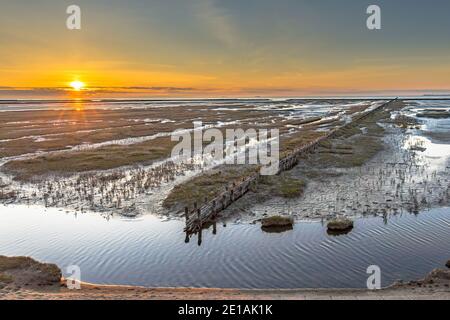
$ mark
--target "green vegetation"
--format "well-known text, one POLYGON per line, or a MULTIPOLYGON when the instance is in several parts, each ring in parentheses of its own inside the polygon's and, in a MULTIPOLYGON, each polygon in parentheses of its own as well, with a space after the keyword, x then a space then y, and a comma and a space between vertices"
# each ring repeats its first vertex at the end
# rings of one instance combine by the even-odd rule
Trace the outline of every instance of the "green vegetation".
POLYGON ((354 146, 352 149, 339 149, 337 148, 330 150, 323 151, 319 150, 315 157, 315 161, 325 167, 330 167, 345 168, 361 166, 383 149, 382 141, 377 137, 361 135, 352 139, 354 146))
POLYGON ((338 218, 328 222, 327 227, 327 234, 331 236, 338 236, 347 234, 353 230, 354 224, 352 220, 345 218, 338 218))
POLYGON ((282 173, 281 175, 275 176, 261 176, 259 182, 256 193, 269 194, 285 198, 292 198, 301 197, 305 191, 306 185, 305 181, 298 179, 288 177, 286 173, 282 173))
POLYGON ((237 182, 242 181, 242 178, 247 177, 256 172, 257 168, 256 166, 246 166, 222 165, 222 166, 195 177, 185 182, 174 187, 174 188, 163 202, 163 206, 167 208, 176 208, 181 209, 187 206, 193 207, 192 206, 195 201, 199 206, 204 202, 205 198, 211 199, 217 196, 222 192, 225 191, 225 187, 236 181, 237 182))
POLYGON ((321 143, 320 148, 314 156, 312 162, 317 163, 324 167, 333 167, 342 168, 357 167, 362 165, 368 161, 380 151, 383 149, 383 142, 381 138, 384 134, 384 129, 376 122, 388 119, 391 113, 384 111, 379 111, 362 120, 358 123, 347 127, 340 130, 336 138, 321 143))
POLYGON ((0 274, 0 289, 2 285, 3 284, 7 284, 13 282, 14 278, 10 275, 5 274, 1 273, 0 274))
POLYGON ((14 174, 16 180, 32 180, 32 178, 48 174, 63 174, 96 170, 106 170, 139 163, 147 164, 152 162, 169 156, 174 143, 167 137, 130 145, 111 145, 91 150, 87 150, 70 152, 50 155, 46 155, 31 159, 11 161, 4 165, 5 172, 14 174))
POLYGON ((294 224, 294 220, 292 217, 288 216, 270 216, 272 217, 263 218, 261 221, 262 227, 272 227, 287 226, 291 226, 294 224))
POLYGON ((338 132, 338 136, 345 139, 353 136, 359 134, 361 134, 361 130, 359 126, 348 126, 350 127, 343 128, 338 132))
POLYGON ((286 198, 293 198, 302 196, 304 192, 306 185, 304 181, 290 178, 283 178, 285 179, 281 179, 279 192, 278 194, 283 197, 286 198))
POLYGON ((293 229, 294 221, 293 217, 287 216, 271 216, 273 217, 269 217, 261 219, 261 227, 264 232, 273 233, 279 233, 291 230, 293 229))
POLYGON ((320 132, 307 130, 302 130, 286 138, 282 138, 281 140, 280 147, 280 152, 282 152, 291 151, 299 148, 304 145, 313 141, 316 139, 321 137, 325 135, 325 133, 324 132, 320 132))
POLYGON ((345 230, 352 229, 354 225, 353 221, 349 219, 345 218, 337 218, 339 219, 335 219, 328 222, 327 227, 329 230, 338 231, 343 231, 345 230))
POLYGON ((342 172, 330 171, 322 170, 318 169, 314 169, 310 167, 306 168, 303 168, 301 171, 302 176, 306 177, 307 179, 316 180, 320 181, 329 178, 333 178, 342 176, 343 174, 342 172))

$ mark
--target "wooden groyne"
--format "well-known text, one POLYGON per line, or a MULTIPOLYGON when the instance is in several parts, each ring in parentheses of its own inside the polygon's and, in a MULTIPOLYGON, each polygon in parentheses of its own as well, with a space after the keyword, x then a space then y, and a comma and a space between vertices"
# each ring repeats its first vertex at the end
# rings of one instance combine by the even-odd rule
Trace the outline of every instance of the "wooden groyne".
MULTIPOLYGON (((253 174, 245 177, 239 182, 233 182, 233 184, 226 186, 224 191, 213 199, 209 199, 205 198, 203 204, 194 203, 193 208, 185 207, 185 214, 186 222, 185 231, 187 235, 199 232, 205 224, 214 219, 218 214, 244 195, 250 190, 251 186, 256 184, 260 177, 259 170, 253 174)), ((279 161, 279 171, 278 173, 292 169, 298 162, 300 157, 308 153, 315 151, 320 144, 328 139, 336 137, 340 131, 350 127, 393 102, 399 100, 396 98, 353 118, 351 122, 332 130, 325 135, 310 142, 292 151, 286 156, 279 161)))

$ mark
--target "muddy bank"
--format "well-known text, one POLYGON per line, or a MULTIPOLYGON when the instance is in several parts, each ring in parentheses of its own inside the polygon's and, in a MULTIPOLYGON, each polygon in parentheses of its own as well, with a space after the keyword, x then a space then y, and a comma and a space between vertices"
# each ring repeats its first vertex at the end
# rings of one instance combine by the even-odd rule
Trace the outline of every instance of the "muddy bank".
POLYGON ((29 257, 12 257, 0 256, 0 295, 5 292, 26 289, 37 289, 42 287, 51 288, 59 287, 62 274, 60 269, 55 264, 41 263, 29 257))

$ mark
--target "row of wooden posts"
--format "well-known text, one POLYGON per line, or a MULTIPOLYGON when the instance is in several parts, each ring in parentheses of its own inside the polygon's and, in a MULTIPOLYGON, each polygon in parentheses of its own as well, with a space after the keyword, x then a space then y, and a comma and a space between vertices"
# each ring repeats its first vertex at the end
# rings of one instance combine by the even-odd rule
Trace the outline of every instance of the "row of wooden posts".
MULTIPOLYGON (((243 178, 240 182, 233 182, 231 186, 226 186, 224 191, 213 199, 209 200, 205 197, 202 207, 195 201, 192 209, 185 207, 185 214, 186 222, 185 231, 187 235, 200 232, 204 224, 210 221, 216 217, 218 213, 224 210, 234 202, 248 192, 252 184, 256 184, 260 177, 260 173, 256 171, 253 174, 243 178)), ((349 123, 338 128, 334 129, 327 134, 293 151, 279 162, 279 172, 290 170, 297 164, 300 157, 315 150, 320 144, 326 140, 334 137, 338 135, 340 131, 353 125, 357 122, 367 117, 377 111, 385 107, 389 104, 397 100, 397 98, 368 111, 355 118, 349 123)))

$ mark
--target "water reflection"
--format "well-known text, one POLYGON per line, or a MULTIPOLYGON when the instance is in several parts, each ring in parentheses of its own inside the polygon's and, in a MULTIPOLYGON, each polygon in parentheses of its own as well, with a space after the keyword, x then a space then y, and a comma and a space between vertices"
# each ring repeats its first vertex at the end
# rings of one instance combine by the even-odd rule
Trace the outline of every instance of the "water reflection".
POLYGON ((364 287, 367 276, 365 272, 368 265, 378 264, 383 272, 382 285, 387 285, 398 279, 410 280, 420 278, 436 267, 443 266, 449 257, 448 244, 450 240, 450 208, 436 209, 417 215, 401 214, 389 216, 387 226, 381 217, 357 219, 351 233, 337 237, 327 235, 326 226, 320 223, 298 222, 291 231, 282 233, 263 233, 259 225, 245 224, 230 224, 225 227, 219 222, 202 231, 201 237, 196 236, 185 244, 184 220, 165 220, 152 216, 144 216, 138 219, 113 218, 106 220, 96 214, 84 213, 76 215, 57 210, 31 206, 0 206, 0 255, 28 255, 40 260, 56 263, 62 268, 75 263, 81 267, 83 280, 94 283, 173 287, 276 288, 364 287))
MULTIPOLYGON (((328 235, 336 237, 346 235, 350 233, 353 229, 354 228, 347 228, 349 229, 341 230, 332 230, 328 229, 327 232, 328 235)), ((385 223, 387 223, 387 219, 386 218, 385 223)))
MULTIPOLYGON (((197 242, 198 246, 202 246, 202 235, 204 231, 208 231, 212 226, 212 234, 215 235, 217 234, 217 220, 212 220, 204 224, 200 227, 198 232, 194 233, 185 232, 185 243, 189 243, 191 238, 196 236, 197 238, 197 242)), ((226 223, 224 222, 222 227, 226 227, 226 223)))
POLYGON ((266 227, 262 227, 261 230, 266 233, 282 233, 293 230, 293 226, 291 225, 287 225, 283 226, 278 226, 266 227))

